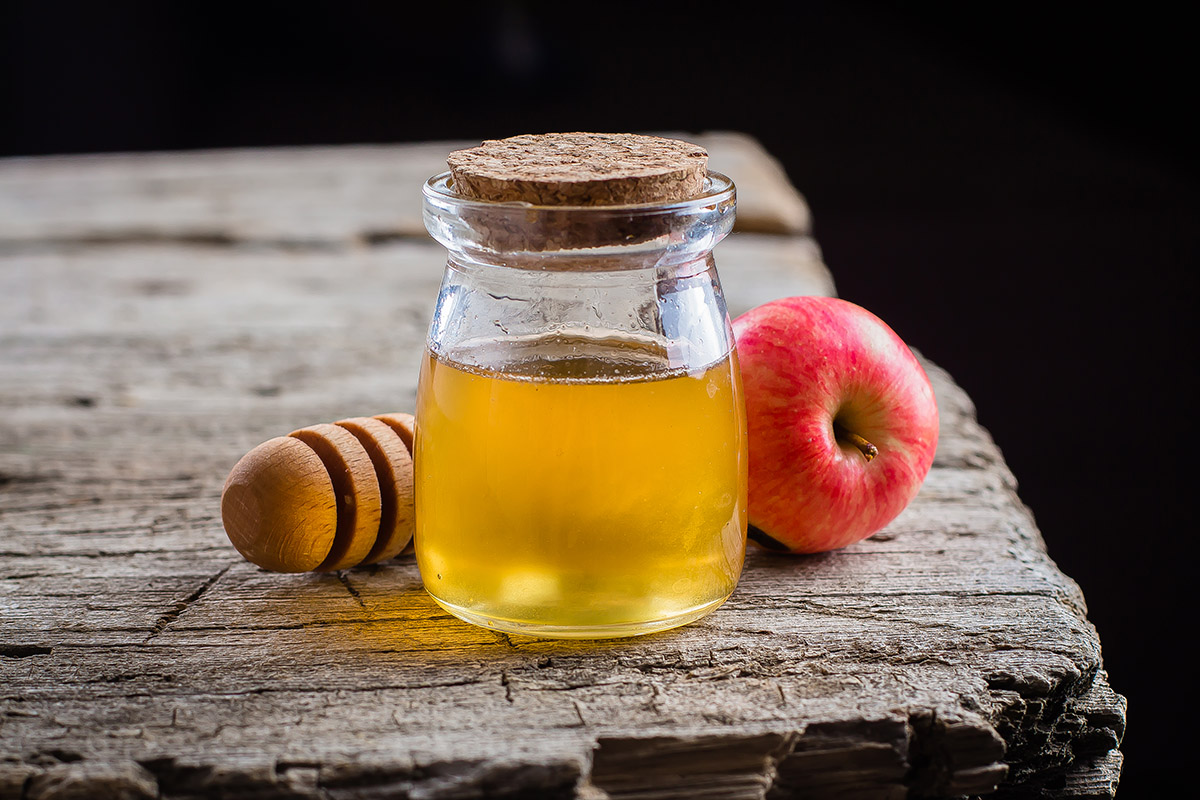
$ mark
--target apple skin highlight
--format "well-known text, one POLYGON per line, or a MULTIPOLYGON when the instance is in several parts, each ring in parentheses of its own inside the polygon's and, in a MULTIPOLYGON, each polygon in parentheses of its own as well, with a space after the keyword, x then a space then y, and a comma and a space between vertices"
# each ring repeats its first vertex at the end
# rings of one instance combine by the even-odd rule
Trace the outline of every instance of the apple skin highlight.
POLYGON ((813 553, 844 547, 874 534, 897 516, 915 496, 932 463, 938 439, 938 412, 930 380, 910 349, 881 319, 859 306, 833 297, 792 297, 769 302, 742 315, 733 322, 746 397, 749 435, 749 517, 752 539, 765 547, 797 553, 813 553))

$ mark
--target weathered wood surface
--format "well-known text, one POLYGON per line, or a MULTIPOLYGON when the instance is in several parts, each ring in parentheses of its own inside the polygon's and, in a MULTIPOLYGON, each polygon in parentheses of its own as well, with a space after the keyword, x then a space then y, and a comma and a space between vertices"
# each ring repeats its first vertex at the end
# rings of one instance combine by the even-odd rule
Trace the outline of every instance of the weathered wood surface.
MULTIPOLYGON (((412 558, 334 575, 275 575, 240 560, 222 534, 217 502, 225 473, 246 449, 269 437, 317 421, 412 407, 421 347, 444 258, 420 232, 415 191, 451 145, 0 161, 0 798, 391 797, 737 798, 963 796, 1110 797, 1119 774, 1125 702, 1107 687, 1099 643, 1077 586, 1055 567, 996 447, 976 422, 970 401, 942 370, 929 366, 941 407, 942 434, 935 466, 914 504, 884 532, 845 551, 786 559, 752 550, 739 588, 728 604, 696 625, 641 639, 585 643, 538 641, 488 632, 450 619, 423 594, 412 558)), ((780 294, 833 292, 819 252, 805 236, 739 233, 718 248, 718 261, 733 314, 780 294)), ((743 229, 795 231, 803 202, 748 139, 729 137, 744 164, 712 162, 737 180, 743 229), (782 215, 751 199, 790 193, 782 215)))
MULTIPOLYGON (((384 146, 55 157, 6 160, 0 171, 0 243, 164 241, 217 244, 259 242, 298 246, 359 241, 370 243, 397 237, 424 236, 419 189, 428 177, 446 170, 445 156, 452 150, 479 144, 466 141, 384 146)), ((706 146, 714 169, 739 176, 738 219, 740 230, 771 233, 808 234, 810 213, 781 168, 753 140, 741 134, 720 132, 694 136, 673 133, 706 146)))

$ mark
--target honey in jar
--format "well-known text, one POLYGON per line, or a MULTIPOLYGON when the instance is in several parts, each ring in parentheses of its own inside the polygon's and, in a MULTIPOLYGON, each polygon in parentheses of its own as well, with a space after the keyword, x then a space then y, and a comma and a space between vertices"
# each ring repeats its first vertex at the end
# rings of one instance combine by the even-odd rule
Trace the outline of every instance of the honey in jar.
POLYGON ((550 336, 505 345, 503 355, 476 354, 472 361, 494 364, 491 368, 473 367, 431 354, 425 362, 420 383, 416 446, 419 564, 427 588, 438 602, 458 616, 513 629, 596 636, 648 631, 698 618, 725 600, 734 589, 742 567, 746 526, 745 420, 736 361, 732 353, 695 369, 674 369, 653 348, 618 339, 584 340, 550 336))

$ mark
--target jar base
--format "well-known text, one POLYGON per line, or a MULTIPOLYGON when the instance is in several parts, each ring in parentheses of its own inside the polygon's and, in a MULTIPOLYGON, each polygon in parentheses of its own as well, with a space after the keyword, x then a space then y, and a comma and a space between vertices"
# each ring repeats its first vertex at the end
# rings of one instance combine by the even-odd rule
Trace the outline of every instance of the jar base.
POLYGON ((546 639, 601 639, 626 638, 660 632, 687 624, 706 616, 725 602, 730 594, 713 601, 689 608, 668 617, 645 621, 596 625, 570 626, 536 623, 493 617, 446 602, 430 593, 430 597, 441 607, 454 616, 468 623, 491 630, 546 639))

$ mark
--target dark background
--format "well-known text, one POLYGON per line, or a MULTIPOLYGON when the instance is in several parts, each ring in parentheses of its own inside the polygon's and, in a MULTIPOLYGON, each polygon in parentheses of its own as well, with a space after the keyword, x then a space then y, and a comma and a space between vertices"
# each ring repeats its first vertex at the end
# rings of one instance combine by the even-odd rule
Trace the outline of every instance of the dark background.
POLYGON ((1184 24, 1143 7, 1114 16, 973 3, 956 12, 890 11, 866 4, 790 4, 787 14, 752 14, 749 4, 589 6, 561 3, 500 3, 417 12, 403 4, 124 5, 28 3, 0 10, 0 155, 483 138, 552 130, 743 130, 761 139, 812 204, 818 238, 842 296, 876 311, 907 341, 949 370, 977 402, 980 419, 1002 447, 1057 563, 1081 584, 1103 643, 1112 686, 1131 701, 1122 797, 1167 792, 1192 748, 1177 719, 1190 712, 1187 608, 1194 584, 1189 562, 1196 525, 1185 511, 1195 372, 1193 316, 1197 259, 1197 130, 1188 120, 1197 95, 1188 78, 1184 24))

